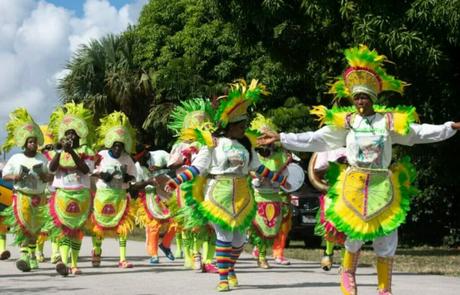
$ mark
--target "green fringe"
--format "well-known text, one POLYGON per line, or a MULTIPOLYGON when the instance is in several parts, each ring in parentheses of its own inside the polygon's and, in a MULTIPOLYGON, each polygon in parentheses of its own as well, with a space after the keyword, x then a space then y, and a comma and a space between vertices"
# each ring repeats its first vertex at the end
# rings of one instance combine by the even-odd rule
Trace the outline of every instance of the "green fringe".
MULTIPOLYGON (((232 231, 237 230, 242 231, 249 227, 256 214, 256 209, 257 211, 255 200, 254 205, 250 212, 243 221, 239 227, 235 228, 230 226, 223 220, 213 215, 204 208, 201 203, 197 202, 197 200, 193 197, 192 190, 195 181, 193 180, 182 184, 181 188, 185 192, 184 197, 186 201, 186 205, 199 209, 197 210, 193 210, 190 218, 199 220, 195 222, 206 224, 210 222, 214 223, 218 225, 225 230, 232 231)), ((254 194, 252 186, 249 182, 250 193, 252 198, 254 198, 254 194)), ((248 182, 250 181, 248 178, 248 182)))
POLYGON ((324 226, 320 221, 321 210, 320 208, 317 212, 316 217, 316 222, 314 230, 314 234, 317 236, 323 237, 326 235, 326 231, 324 226))
MULTIPOLYGON (((24 245, 24 243, 28 243, 30 236, 25 234, 25 233, 17 221, 14 212, 13 206, 10 206, 0 213, 0 216, 4 217, 4 224, 9 228, 9 232, 14 235, 13 244, 16 245, 24 245)), ((38 212, 39 218, 46 220, 48 216, 47 211, 47 206, 42 206, 38 212)), ((42 227, 42 231, 44 231, 44 227, 42 227)), ((38 237, 39 232, 36 236, 38 237)))
POLYGON ((252 227, 249 233, 249 243, 260 248, 261 246, 265 246, 270 247, 273 245, 274 241, 274 239, 268 239, 264 238, 259 235, 257 230, 253 227, 252 227))
MULTIPOLYGON (((338 177, 342 171, 346 168, 346 165, 340 165, 335 163, 331 163, 329 170, 335 170, 330 173, 326 173, 326 178, 330 184, 330 188, 327 193, 327 197, 332 198, 332 204, 328 209, 326 213, 327 217, 334 223, 337 229, 345 234, 352 239, 366 241, 372 241, 379 237, 382 237, 390 234, 402 224, 404 223, 408 212, 410 209, 410 203, 411 197, 417 193, 418 189, 411 185, 404 186, 402 181, 400 185, 401 203, 401 209, 399 213, 395 215, 389 225, 384 228, 380 228, 376 232, 369 234, 365 234, 355 231, 352 227, 345 223, 334 213, 333 209, 339 195, 339 191, 343 188, 337 187, 338 177)), ((409 162, 410 158, 406 157, 399 163, 404 166, 406 173, 401 173, 398 180, 411 180, 415 179, 415 167, 409 162)))

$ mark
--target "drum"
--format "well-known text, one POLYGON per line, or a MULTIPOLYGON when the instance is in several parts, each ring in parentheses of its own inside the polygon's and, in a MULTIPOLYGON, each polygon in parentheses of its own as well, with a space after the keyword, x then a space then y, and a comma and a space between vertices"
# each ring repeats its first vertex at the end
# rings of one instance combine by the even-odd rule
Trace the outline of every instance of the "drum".
POLYGON ((322 179, 317 176, 314 169, 315 164, 317 157, 317 153, 313 153, 313 154, 310 159, 308 166, 308 177, 310 182, 314 188, 321 192, 325 192, 328 190, 328 186, 326 182, 322 179))
POLYGON ((285 192, 290 193, 295 191, 301 188, 304 183, 305 179, 305 175, 304 171, 301 166, 295 163, 289 163, 283 172, 282 175, 287 176, 287 183, 291 186, 287 189, 282 187, 282 188, 285 192))
POLYGON ((157 176, 156 175, 155 179, 158 185, 155 186, 156 192, 162 199, 168 199, 171 197, 172 193, 169 193, 164 190, 165 186, 168 181, 172 179, 171 177, 166 174, 161 174, 157 176))
POLYGON ((13 190, 13 186, 11 182, 4 181, 4 180, 0 178, 0 212, 9 207, 12 203, 13 190))

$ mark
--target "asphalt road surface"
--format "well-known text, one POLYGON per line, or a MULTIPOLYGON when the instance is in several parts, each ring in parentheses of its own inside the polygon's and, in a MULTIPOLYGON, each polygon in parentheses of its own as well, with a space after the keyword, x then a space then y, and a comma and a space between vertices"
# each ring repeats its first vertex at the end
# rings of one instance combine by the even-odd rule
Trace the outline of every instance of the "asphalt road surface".
MULTIPOLYGON (((160 257, 160 264, 153 266, 149 265, 143 242, 128 241, 128 260, 135 264, 133 269, 121 269, 117 268, 118 254, 118 243, 112 239, 105 240, 103 244, 103 260, 100 268, 92 268, 90 261, 91 243, 90 238, 85 237, 81 253, 80 266, 83 274, 79 276, 62 277, 55 272, 54 265, 47 260, 41 264, 39 270, 23 273, 16 269, 15 262, 19 255, 17 247, 9 246, 12 256, 8 261, 0 261, 0 294, 93 294, 97 295, 130 294, 186 294, 191 295, 218 294, 215 290, 218 279, 217 274, 198 273, 184 269, 182 259, 172 262, 163 256, 160 257)), ((237 264, 237 271, 240 287, 231 290, 231 294, 296 294, 317 294, 340 295, 337 268, 325 273, 318 266, 318 262, 294 260, 290 266, 275 266, 268 270, 257 269, 255 262, 248 254, 244 254, 237 264)), ((434 275, 420 275, 413 273, 395 273, 393 279, 393 294, 400 295, 456 295, 460 294, 460 278, 434 275)), ((359 267, 357 275, 360 295, 377 294, 375 269, 368 267, 359 267)), ((49 256, 50 246, 48 242, 45 247, 45 255, 49 256)))

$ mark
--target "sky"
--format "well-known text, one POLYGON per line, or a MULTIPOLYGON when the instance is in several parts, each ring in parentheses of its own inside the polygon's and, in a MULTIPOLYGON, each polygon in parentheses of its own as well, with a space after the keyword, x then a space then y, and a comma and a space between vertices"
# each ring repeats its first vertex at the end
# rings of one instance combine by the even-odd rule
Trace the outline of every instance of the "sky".
POLYGON ((46 124, 52 111, 59 103, 59 97, 56 89, 57 81, 66 75, 64 68, 74 52, 81 45, 110 33, 118 33, 124 31, 128 25, 136 23, 142 7, 149 0, 0 0, 0 145, 6 139, 6 133, 4 127, 8 119, 8 114, 17 107, 25 107, 38 124, 46 124))

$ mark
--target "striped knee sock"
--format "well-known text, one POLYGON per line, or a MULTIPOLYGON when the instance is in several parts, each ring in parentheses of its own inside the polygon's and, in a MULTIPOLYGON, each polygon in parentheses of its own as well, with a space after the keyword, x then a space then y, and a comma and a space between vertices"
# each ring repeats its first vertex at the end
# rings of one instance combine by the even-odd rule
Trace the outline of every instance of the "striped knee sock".
POLYGON ((125 237, 120 237, 119 239, 120 257, 120 262, 125 261, 126 261, 126 249, 127 241, 125 237))
POLYGON ((59 250, 61 255, 61 259, 64 264, 67 265, 68 261, 69 252, 70 246, 70 239, 67 237, 63 237, 59 242, 59 250))
POLYGON ((235 266, 236 262, 241 254, 243 250, 243 245, 239 247, 232 247, 231 256, 231 261, 229 267, 229 276, 235 276, 235 266))
POLYGON ((216 257, 219 276, 219 278, 221 282, 228 282, 229 267, 232 260, 231 261, 231 257, 232 249, 231 242, 226 242, 218 240, 216 242, 216 257))
POLYGON ((78 258, 81 247, 82 242, 78 240, 72 240, 74 239, 70 240, 71 252, 71 267, 72 267, 76 268, 77 266, 78 258))

